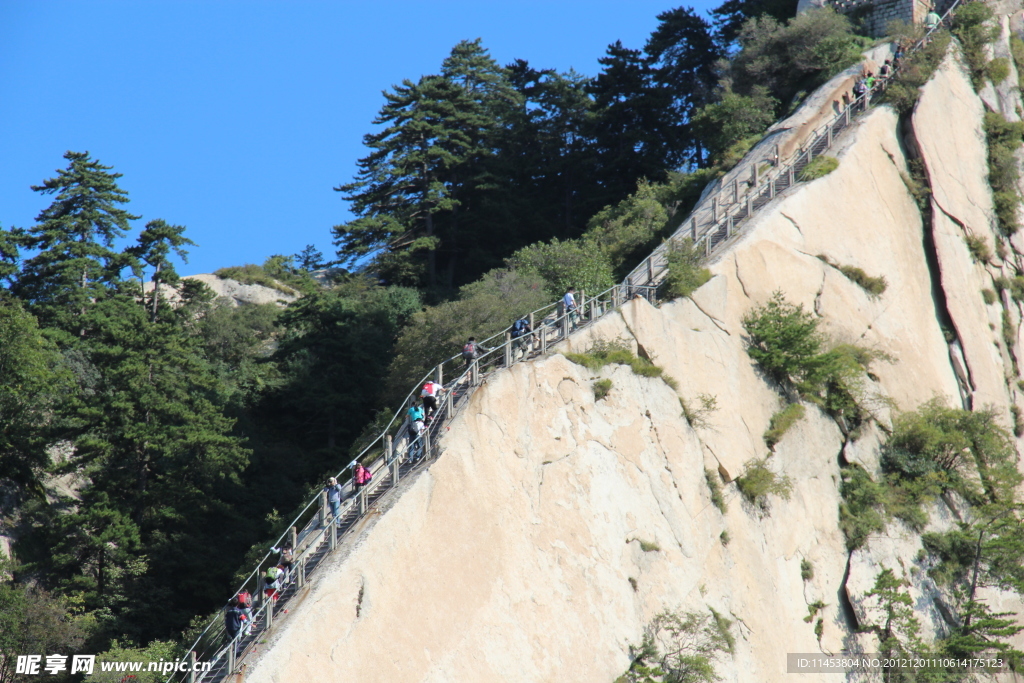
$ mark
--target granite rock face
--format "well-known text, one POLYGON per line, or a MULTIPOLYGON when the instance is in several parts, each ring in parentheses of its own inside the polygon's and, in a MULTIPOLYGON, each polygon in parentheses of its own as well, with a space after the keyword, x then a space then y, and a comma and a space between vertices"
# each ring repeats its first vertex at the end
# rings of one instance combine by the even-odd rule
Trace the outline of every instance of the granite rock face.
MULTIPOLYGON (((552 355, 491 374, 440 441, 443 453, 382 516, 370 518, 328 569, 319 573, 245 676, 253 682, 298 683, 311 680, 408 681, 611 681, 624 672, 651 619, 664 610, 715 610, 731 620, 736 650, 716 663, 723 680, 755 683, 823 680, 821 674, 786 674, 786 652, 876 651, 878 643, 855 627, 879 618, 870 590, 883 567, 907 579, 926 635, 945 634, 944 597, 919 561, 920 535, 896 522, 851 553, 839 527, 840 467, 855 462, 874 473, 894 409, 913 409, 936 396, 955 407, 993 407, 1010 425, 1010 406, 1019 400, 1011 357, 1020 341, 1018 304, 1008 297, 986 306, 980 293, 1021 261, 1016 253, 982 262, 972 256, 965 237, 980 236, 994 249, 996 237, 982 123, 984 109, 956 52, 950 52, 907 121, 881 106, 846 131, 831 153, 841 161, 835 172, 787 192, 760 213, 709 266, 714 277, 690 298, 654 306, 637 299, 554 349, 552 355), (745 501, 733 482, 755 460, 769 455, 762 435, 785 400, 746 354, 742 317, 778 292, 817 315, 831 338, 883 352, 865 385, 876 421, 853 438, 813 404, 775 446, 767 466, 793 483, 789 499, 773 496, 763 508, 745 501), (608 366, 595 374, 558 354, 585 350, 597 339, 621 339, 656 362, 678 385, 636 376, 626 366, 608 366), (716 397, 718 406, 697 429, 685 419, 679 399, 693 406, 702 393, 716 397), (924 212, 914 198, 910 151, 917 155, 933 192, 924 212), (882 295, 871 295, 841 272, 848 265, 888 282, 882 295), (704 470, 723 480, 727 511, 713 505, 704 470), (591 384, 602 377, 613 382, 608 397, 596 401, 591 384), (1010 339, 1001 332, 1003 315, 1012 323, 1010 339)), ((940 500, 931 511, 931 530, 951 529, 957 511, 940 500)), ((1017 597, 995 592, 989 598, 1002 610, 1024 612, 1017 597)))

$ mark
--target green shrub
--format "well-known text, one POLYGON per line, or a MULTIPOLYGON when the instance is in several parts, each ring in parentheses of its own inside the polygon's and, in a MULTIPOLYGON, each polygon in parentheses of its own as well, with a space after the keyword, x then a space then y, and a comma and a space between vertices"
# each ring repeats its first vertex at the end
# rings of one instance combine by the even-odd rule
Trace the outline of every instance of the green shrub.
POLYGON ((728 166, 727 157, 734 160, 743 147, 749 148, 751 138, 759 138, 774 121, 779 102, 768 94, 767 89, 755 86, 745 95, 730 91, 724 92, 718 102, 707 104, 696 112, 691 120, 694 135, 705 146, 711 159, 718 165, 728 166), (730 149, 739 144, 738 148, 730 149))
POLYGON ((727 512, 727 504, 724 497, 721 483, 717 474, 711 470, 705 468, 705 479, 709 489, 712 503, 724 514, 727 512))
POLYGON ((804 617, 805 623, 811 623, 820 611, 824 610, 827 604, 820 600, 808 605, 808 615, 804 617))
POLYGON ((710 394, 702 393, 697 396, 700 407, 692 406, 680 396, 680 403, 683 415, 691 426, 695 429, 702 429, 711 426, 708 417, 718 409, 716 397, 710 394))
POLYGON ((263 267, 253 264, 246 264, 242 266, 225 267, 214 271, 214 275, 222 279, 231 279, 244 284, 259 285, 277 290, 286 294, 295 295, 300 294, 296 290, 280 282, 265 271, 263 267))
POLYGON ((801 91, 810 92, 836 74, 859 61, 864 42, 854 34, 851 20, 829 8, 812 8, 790 19, 784 24, 767 15, 750 19, 745 23, 738 39, 741 49, 732 60, 728 74, 737 92, 749 93, 756 88, 763 88, 781 104, 780 108, 769 113, 774 115, 783 113, 782 109, 798 98, 801 91))
POLYGON ((972 257, 976 262, 987 263, 992 257, 992 252, 983 236, 966 234, 965 240, 972 257))
POLYGON ((819 156, 815 158, 802 169, 799 175, 799 181, 811 181, 823 177, 838 168, 840 162, 835 157, 827 156, 819 156))
POLYGON ((905 59, 895 80, 887 87, 882 96, 881 101, 891 104, 899 113, 907 113, 911 111, 919 98, 921 88, 931 77, 946 53, 950 38, 949 33, 944 30, 934 32, 932 39, 926 46, 910 55, 905 59))
POLYGON ((602 379, 594 382, 593 389, 594 395, 596 400, 600 400, 606 397, 609 393, 612 387, 612 381, 609 379, 602 379))
POLYGON ((786 301, 782 292, 776 291, 767 303, 748 312, 743 319, 743 325, 748 335, 748 353, 760 366, 771 379, 781 384, 790 383, 797 384, 803 381, 814 361, 821 352, 824 340, 818 329, 818 321, 813 315, 805 311, 802 305, 794 305, 786 301))
POLYGON ((594 294, 607 290, 614 282, 613 269, 608 256, 597 244, 588 239, 559 240, 555 238, 548 243, 539 242, 516 251, 505 263, 509 269, 538 275, 547 283, 549 297, 561 297, 570 286, 594 294))
POLYGON ((995 85, 1002 83, 1009 75, 1009 60, 1006 58, 998 57, 989 61, 985 68, 988 79, 995 85))
POLYGON ((815 403, 852 429, 867 416, 863 406, 867 398, 864 383, 865 374, 872 360, 886 357, 852 345, 836 345, 826 351, 822 351, 827 339, 817 330, 818 320, 800 306, 787 302, 781 292, 776 292, 768 303, 752 310, 742 320, 748 336, 748 353, 762 368, 770 378, 786 386, 792 386, 806 399, 815 403))
POLYGON ((615 683, 652 683, 656 680, 683 683, 711 683, 720 679, 715 670, 714 662, 718 652, 733 653, 736 639, 730 634, 731 621, 711 609, 711 615, 694 612, 663 612, 657 615, 647 627, 641 645, 630 648, 632 661, 627 671, 617 679, 615 683))
POLYGON ((801 577, 803 581, 808 581, 814 578, 814 574, 813 565, 810 561, 806 559, 802 559, 800 567, 801 577))
POLYGON ((668 273, 662 286, 662 297, 667 298, 677 298, 688 297, 698 288, 707 282, 711 276, 710 271, 702 265, 704 260, 703 253, 687 238, 680 243, 672 242, 666 254, 668 273))
POLYGON ((804 406, 798 403, 792 403, 774 414, 771 418, 769 428, 764 434, 763 437, 768 447, 773 450, 775 446, 789 428, 805 415, 805 411, 804 406))
POLYGON ((776 495, 788 500, 790 496, 792 485, 790 479, 784 475, 778 475, 769 469, 766 459, 752 460, 747 463, 743 474, 736 481, 738 487, 743 496, 751 503, 763 509, 767 507, 767 496, 776 495))
POLYGON ((1010 409, 1013 417, 1013 432, 1016 437, 1024 436, 1024 413, 1018 405, 1011 405, 1010 409))
POLYGON ((841 470, 842 483, 840 489, 842 500, 840 504, 840 527, 846 539, 847 548, 851 551, 862 546, 870 534, 882 531, 885 527, 887 519, 884 506, 887 499, 887 492, 884 485, 874 482, 870 475, 859 465, 852 465, 841 470))
POLYGON ((985 112, 984 125, 988 146, 988 180, 993 193, 993 198, 997 220, 1002 234, 1010 236, 1019 228, 1018 208, 1021 198, 1018 183, 1020 173, 1016 155, 1024 138, 1024 122, 1009 122, 999 112, 985 112))
POLYGON ((986 305, 991 305, 995 303, 997 299, 996 293, 991 289, 983 289, 982 292, 983 299, 986 305))
POLYGON ((1011 34, 1009 42, 1011 54, 1018 73, 1018 86, 1024 91, 1024 42, 1017 36, 1011 34))
POLYGON ((658 552, 661 550, 660 545, 655 542, 642 539, 635 539, 639 542, 642 552, 658 552))
POLYGON ((952 31, 961 43, 971 76, 972 82, 976 90, 982 87, 986 73, 987 60, 985 46, 999 36, 999 28, 985 24, 994 17, 992 9, 982 2, 971 2, 962 5, 954 12, 952 31))
POLYGON ((659 184, 640 179, 636 192, 614 205, 606 206, 589 220, 585 236, 588 243, 599 247, 614 268, 616 281, 625 276, 633 266, 648 254, 669 231, 670 207, 674 188, 669 184, 659 184))
POLYGON ((720 535, 720 541, 723 546, 727 546, 730 542, 731 538, 727 530, 723 530, 720 535))

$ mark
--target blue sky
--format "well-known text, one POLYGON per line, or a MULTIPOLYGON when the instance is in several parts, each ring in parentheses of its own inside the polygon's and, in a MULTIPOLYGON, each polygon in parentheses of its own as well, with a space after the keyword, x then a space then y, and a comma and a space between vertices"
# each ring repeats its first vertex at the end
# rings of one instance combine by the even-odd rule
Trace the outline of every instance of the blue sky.
MULTIPOLYGON (((260 262, 273 253, 292 254, 312 243, 332 257, 330 227, 350 218, 346 204, 332 188, 353 178, 356 159, 365 154, 361 141, 383 100, 380 92, 403 80, 434 72, 458 40, 479 38, 501 64, 522 57, 535 66, 595 75, 606 46, 616 40, 639 49, 657 24, 656 15, 678 5, 648 0, 473 2, 439 0, 358 2, 181 0, 84 1, 0 0, 0 159, 0 225, 28 227, 51 199, 29 190, 65 166, 64 151, 86 151, 124 175, 120 182, 131 198, 130 210, 148 220, 159 218, 188 227, 187 233, 197 244, 181 274, 208 272, 224 266, 260 262)), ((703 12, 720 2, 695 3, 703 12)))

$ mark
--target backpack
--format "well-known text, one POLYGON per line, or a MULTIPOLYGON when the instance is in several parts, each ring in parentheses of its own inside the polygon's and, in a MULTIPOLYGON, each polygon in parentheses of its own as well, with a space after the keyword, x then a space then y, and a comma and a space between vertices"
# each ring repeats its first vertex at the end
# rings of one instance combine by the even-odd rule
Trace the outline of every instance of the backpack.
POLYGON ((525 333, 528 326, 528 321, 525 319, 520 319, 515 321, 512 327, 511 334, 513 338, 517 338, 525 333))
POLYGON ((266 574, 266 580, 268 584, 276 583, 280 570, 277 566, 272 566, 267 569, 266 574))
POLYGON ((462 352, 462 356, 466 359, 472 359, 476 358, 477 354, 477 348, 475 342, 467 342, 464 346, 462 352))
POLYGON ((237 594, 238 606, 242 608, 247 608, 251 607, 251 596, 249 592, 245 591, 242 591, 237 594))

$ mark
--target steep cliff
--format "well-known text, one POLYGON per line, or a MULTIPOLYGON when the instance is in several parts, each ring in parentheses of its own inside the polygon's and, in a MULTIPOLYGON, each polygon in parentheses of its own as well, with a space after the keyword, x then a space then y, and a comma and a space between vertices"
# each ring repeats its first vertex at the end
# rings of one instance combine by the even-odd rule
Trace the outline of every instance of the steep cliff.
MULTIPOLYGON (((1012 426, 1011 405, 1021 405, 1013 356, 1021 342, 1021 308, 1007 293, 986 305, 981 292, 1022 267, 1015 251, 983 263, 973 258, 966 237, 980 238, 995 249, 994 211, 987 175, 983 106, 953 49, 927 86, 913 115, 901 121, 889 108, 876 108, 845 133, 836 152, 840 168, 820 180, 795 187, 759 214, 710 266, 713 278, 691 297, 655 307, 638 299, 555 351, 586 350, 595 339, 622 339, 664 368, 678 387, 613 364, 595 374, 557 354, 493 374, 449 428, 439 460, 412 482, 384 514, 375 517, 310 585, 245 677, 258 683, 333 679, 366 681, 612 681, 625 670, 650 621, 664 609, 715 610, 731 621, 735 653, 721 656, 717 671, 727 681, 821 680, 821 674, 786 674, 786 653, 877 649, 872 636, 854 632, 877 609, 867 597, 882 566, 906 577, 926 636, 945 633, 941 593, 920 565, 920 536, 896 521, 851 553, 839 528, 840 466, 856 462, 874 473, 894 406, 909 411, 935 396, 962 408, 993 406, 1005 426, 1012 426), (876 421, 852 437, 814 405, 776 445, 768 467, 792 480, 790 499, 772 497, 767 510, 748 503, 727 483, 727 512, 713 505, 704 470, 716 471, 729 483, 768 450, 762 436, 784 399, 747 355, 741 318, 777 290, 819 316, 831 337, 886 353, 892 360, 874 366, 867 387, 876 421), (682 414, 679 398, 692 404, 701 393, 716 397, 719 408, 697 429, 682 414), (837 267, 854 266, 889 283, 882 296, 871 296, 837 267), (922 171, 931 189, 923 211, 910 188, 922 171), (611 393, 598 402, 590 386, 598 376, 612 380, 611 393), (813 621, 804 620, 815 603, 823 603, 813 621)), ((948 529, 958 513, 940 501, 932 505, 930 529, 948 529)), ((992 593, 993 604, 1024 613, 1012 595, 992 593)))

